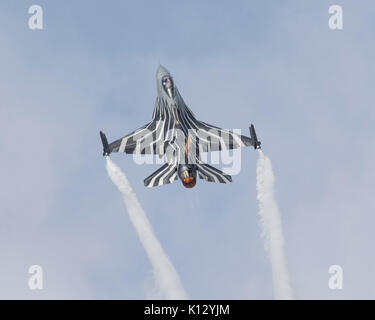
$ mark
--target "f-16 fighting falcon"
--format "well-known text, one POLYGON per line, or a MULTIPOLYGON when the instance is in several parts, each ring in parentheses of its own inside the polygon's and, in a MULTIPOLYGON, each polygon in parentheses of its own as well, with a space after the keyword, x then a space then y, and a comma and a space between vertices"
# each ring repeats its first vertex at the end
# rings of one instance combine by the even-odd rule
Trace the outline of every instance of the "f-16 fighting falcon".
POLYGON ((200 178, 210 182, 223 183, 230 183, 232 178, 221 171, 203 162, 199 156, 203 152, 226 150, 247 146, 253 146, 255 150, 260 148, 261 143, 257 138, 254 126, 250 126, 250 138, 197 120, 192 112, 185 103, 176 86, 171 75, 166 68, 160 65, 156 73, 157 87, 157 96, 152 121, 139 129, 109 144, 104 133, 100 132, 103 148, 103 156, 108 156, 113 152, 122 152, 130 154, 153 154, 166 157, 167 162, 160 168, 144 180, 144 186, 151 187, 165 185, 180 179, 186 188, 195 187, 197 172, 200 178))

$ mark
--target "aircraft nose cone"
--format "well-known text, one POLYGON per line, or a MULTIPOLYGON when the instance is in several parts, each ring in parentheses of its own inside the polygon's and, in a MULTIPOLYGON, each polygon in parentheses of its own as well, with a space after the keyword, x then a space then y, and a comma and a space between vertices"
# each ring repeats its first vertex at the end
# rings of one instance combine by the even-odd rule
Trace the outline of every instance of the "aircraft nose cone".
POLYGON ((157 76, 159 76, 170 75, 169 71, 163 66, 161 65, 160 64, 157 70, 157 76))

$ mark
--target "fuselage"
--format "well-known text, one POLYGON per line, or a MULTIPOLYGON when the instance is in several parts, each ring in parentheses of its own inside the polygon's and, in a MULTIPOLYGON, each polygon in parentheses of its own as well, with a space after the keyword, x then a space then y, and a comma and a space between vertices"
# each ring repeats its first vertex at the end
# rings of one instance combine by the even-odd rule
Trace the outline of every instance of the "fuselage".
POLYGON ((246 137, 229 130, 223 129, 196 119, 193 113, 185 103, 174 83, 172 76, 164 67, 159 66, 156 77, 157 83, 157 96, 151 122, 109 144, 104 133, 100 132, 103 148, 103 155, 108 156, 113 152, 144 155, 153 154, 161 157, 165 156, 168 162, 143 180, 146 187, 155 187, 171 183, 179 179, 186 188, 195 187, 198 173, 200 178, 210 182, 226 184, 232 182, 232 177, 202 161, 200 153, 235 149, 240 147, 251 146, 255 148, 260 148, 260 143, 257 139, 253 125, 250 128, 251 137, 246 137))
MULTIPOLYGON (((168 162, 176 162, 178 166, 177 173, 184 187, 191 188, 196 185, 197 167, 192 163, 191 150, 192 150, 189 146, 189 128, 186 124, 186 117, 195 117, 191 114, 186 114, 191 110, 186 110, 187 108, 175 85, 172 77, 167 70, 162 67, 159 67, 157 75, 157 90, 158 96, 156 106, 161 104, 164 106, 162 114, 155 114, 153 115, 171 124, 165 127, 168 131, 173 133, 171 135, 165 134, 165 141, 170 149, 166 154, 168 162)), ((158 109, 154 111, 158 113, 158 109)))

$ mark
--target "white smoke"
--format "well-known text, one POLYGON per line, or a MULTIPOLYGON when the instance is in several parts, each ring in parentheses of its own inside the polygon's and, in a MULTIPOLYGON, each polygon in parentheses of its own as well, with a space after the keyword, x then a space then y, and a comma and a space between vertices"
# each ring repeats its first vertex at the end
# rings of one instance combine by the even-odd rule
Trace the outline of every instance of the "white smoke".
POLYGON ((125 175, 119 167, 107 156, 106 159, 106 166, 108 174, 113 182, 122 194, 131 220, 135 228, 141 242, 144 247, 152 265, 158 291, 167 299, 179 299, 177 300, 187 299, 187 295, 182 286, 178 274, 163 249, 161 245, 154 234, 152 227, 143 209, 137 199, 136 195, 132 189, 125 175))
POLYGON ((262 231, 262 237, 264 240, 265 249, 268 253, 271 263, 275 297, 278 299, 293 299, 293 292, 289 280, 289 276, 284 251, 284 239, 282 231, 281 219, 278 207, 274 197, 274 184, 275 180, 271 162, 269 158, 265 156, 263 152, 259 149, 259 157, 257 165, 257 196, 259 207, 260 223, 262 231))

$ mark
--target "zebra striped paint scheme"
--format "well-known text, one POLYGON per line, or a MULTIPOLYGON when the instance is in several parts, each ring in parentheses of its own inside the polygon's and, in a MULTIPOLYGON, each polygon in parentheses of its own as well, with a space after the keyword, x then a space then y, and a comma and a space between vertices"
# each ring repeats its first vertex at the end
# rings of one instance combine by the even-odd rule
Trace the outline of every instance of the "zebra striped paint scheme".
POLYGON ((166 155, 168 162, 144 180, 146 187, 157 186, 174 182, 178 177, 177 170, 181 159, 188 158, 188 163, 191 163, 197 167, 200 178, 210 182, 225 183, 230 183, 232 180, 230 176, 211 166, 202 162, 199 156, 201 152, 219 151, 225 149, 233 149, 246 146, 253 146, 253 142, 251 138, 226 130, 220 128, 197 120, 192 112, 185 103, 176 86, 174 88, 174 97, 170 97, 162 88, 162 78, 166 76, 171 76, 167 70, 160 65, 157 72, 157 96, 151 122, 129 134, 109 144, 110 152, 122 152, 130 154, 155 154, 161 156, 166 155), (193 144, 195 153, 193 157, 184 157, 185 153, 185 144, 188 139, 193 144))

